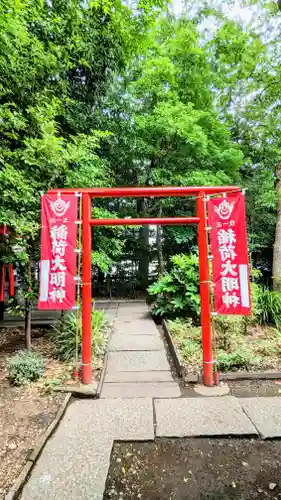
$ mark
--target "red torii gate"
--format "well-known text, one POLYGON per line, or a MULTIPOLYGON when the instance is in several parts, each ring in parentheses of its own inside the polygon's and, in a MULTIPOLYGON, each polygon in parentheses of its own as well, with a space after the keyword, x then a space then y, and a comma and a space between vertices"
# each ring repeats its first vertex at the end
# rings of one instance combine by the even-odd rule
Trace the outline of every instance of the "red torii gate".
POLYGON ((207 222, 205 213, 204 196, 209 195, 222 194, 230 191, 235 192, 242 190, 237 186, 197 186, 171 187, 131 187, 109 188, 54 189, 49 191, 50 194, 61 192, 67 194, 82 193, 82 382, 89 385, 92 381, 92 354, 91 350, 92 324, 92 243, 91 226, 142 225, 171 225, 198 224, 198 237, 200 284, 203 367, 203 381, 206 386, 214 385, 213 369, 211 323, 210 286, 208 255, 207 222), (92 219, 92 198, 99 198, 110 197, 114 198, 127 197, 172 197, 196 196, 197 215, 193 217, 132 218, 116 219, 92 219))

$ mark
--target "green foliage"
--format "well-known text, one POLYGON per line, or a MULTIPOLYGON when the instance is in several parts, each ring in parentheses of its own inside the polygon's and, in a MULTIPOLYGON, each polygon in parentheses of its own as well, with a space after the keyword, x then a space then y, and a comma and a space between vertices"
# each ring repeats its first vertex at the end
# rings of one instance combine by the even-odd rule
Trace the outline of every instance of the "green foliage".
POLYGON ((26 267, 30 260, 39 261, 40 193, 54 187, 87 187, 111 185, 112 179, 107 162, 100 152, 100 140, 108 140, 110 134, 107 125, 101 132, 97 126, 97 111, 101 106, 109 84, 116 73, 123 69, 132 54, 142 49, 150 27, 154 24, 156 15, 165 4, 160 0, 156 2, 146 1, 138 2, 132 9, 119 0, 95 1, 88 2, 57 0, 53 2, 0 0, 0 132, 1 136, 0 157, 0 224, 6 224, 13 229, 21 240, 22 251, 18 256, 14 250, 15 238, 6 239, 4 251, 0 255, 1 262, 21 260, 20 274, 26 289, 30 288, 30 281, 26 267))
POLYGON ((216 316, 214 322, 216 336, 219 347, 223 349, 227 353, 228 351, 232 352, 232 350, 236 348, 236 339, 240 336, 246 333, 246 325, 243 317, 237 316, 216 316))
MULTIPOLYGON (((94 229, 94 247, 98 249, 92 252, 92 263, 98 267, 101 271, 105 273, 109 272, 111 266, 114 261, 116 262, 121 255, 124 245, 124 227, 112 227, 100 227, 94 229)), ((118 218, 117 214, 106 209, 97 207, 93 207, 93 218, 109 218, 113 219, 118 218)))
MULTIPOLYGON (((55 326, 52 335, 52 339, 56 349, 57 356, 63 361, 72 361, 75 359, 76 347, 76 334, 77 320, 75 312, 64 315, 59 324, 55 326)), ((107 340, 107 324, 103 311, 93 310, 92 315, 92 353, 93 359, 104 351, 107 340)), ((79 360, 81 357, 82 337, 81 328, 79 328, 78 341, 78 350, 79 360)))
POLYGON ((255 305, 255 315, 261 325, 269 324, 280 328, 281 324, 281 293, 265 289, 260 289, 255 305))
POLYGON ((44 371, 44 361, 41 355, 31 351, 22 350, 17 353, 10 358, 8 362, 8 367, 9 378, 11 382, 15 385, 20 386, 27 384, 28 382, 35 381, 43 375, 44 371))
POLYGON ((253 351, 245 346, 231 352, 227 352, 223 350, 218 349, 217 353, 217 357, 218 369, 222 371, 227 371, 232 370, 234 371, 240 369, 244 369, 248 370, 250 367, 257 366, 261 359, 258 357, 253 355, 253 351))
POLYGON ((181 254, 171 257, 171 268, 170 273, 166 272, 163 277, 153 284, 149 286, 148 293, 153 297, 154 303, 152 311, 155 315, 159 315, 167 317, 173 317, 181 315, 190 315, 197 319, 200 311, 199 284, 199 270, 198 257, 194 255, 189 256, 181 254))
MULTIPOLYGON (((263 337, 255 339, 246 336, 243 324, 243 318, 226 317, 224 318, 220 317, 216 319, 216 355, 219 370, 223 371, 243 369, 259 368, 262 362, 265 368, 272 367, 272 354, 279 356, 281 353, 279 337, 275 334, 269 334, 269 332, 264 332, 263 337), (270 339, 266 338, 270 335, 270 339)), ((202 361, 201 328, 193 326, 191 320, 178 319, 174 321, 169 321, 169 327, 173 338, 179 350, 181 356, 189 370, 192 369, 201 369, 202 361)))
POLYGON ((183 361, 187 362, 189 365, 193 366, 197 364, 201 361, 202 357, 201 338, 201 328, 193 326, 191 319, 188 319, 184 321, 180 319, 170 320, 168 324, 173 338, 178 348, 183 361))

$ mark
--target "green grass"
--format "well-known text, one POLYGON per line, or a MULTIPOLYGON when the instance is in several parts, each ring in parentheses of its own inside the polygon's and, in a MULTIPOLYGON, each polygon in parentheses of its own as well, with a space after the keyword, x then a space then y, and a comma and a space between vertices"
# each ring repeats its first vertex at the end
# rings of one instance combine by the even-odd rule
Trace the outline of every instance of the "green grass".
MULTIPOLYGON (((218 366, 220 371, 234 371, 239 370, 260 371, 270 369, 280 369, 281 365, 281 332, 275 328, 257 326, 245 327, 246 323, 243 317, 219 317, 216 323, 216 351, 218 366)), ((191 320, 178 319, 173 321, 169 321, 168 324, 172 337, 186 366, 188 371, 197 370, 201 370, 202 362, 201 328, 193 326, 191 320)))
MULTIPOLYGON (((57 326, 55 326, 52 336, 58 358, 64 361, 72 361, 75 359, 76 347, 76 329, 77 321, 75 313, 69 313, 62 318, 57 326)), ((96 357, 104 352, 107 344, 108 332, 108 324, 105 318, 104 312, 99 310, 93 310, 92 315, 92 350, 93 362, 96 358, 96 357)), ((78 348, 79 360, 81 357, 81 347, 82 341, 81 328, 79 328, 79 334, 78 338, 79 350, 78 348)))

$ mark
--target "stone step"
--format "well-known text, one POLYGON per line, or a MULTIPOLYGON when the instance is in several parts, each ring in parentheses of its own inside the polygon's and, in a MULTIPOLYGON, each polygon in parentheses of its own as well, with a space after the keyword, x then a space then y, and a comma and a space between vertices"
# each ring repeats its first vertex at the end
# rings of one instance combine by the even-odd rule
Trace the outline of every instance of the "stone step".
POLYGON ((146 351, 163 350, 164 346, 163 342, 159 335, 129 335, 114 333, 111 338, 109 347, 109 351, 146 351))
POLYGON ((153 371, 158 370, 162 371, 171 370, 164 350, 159 351, 123 351, 109 352, 108 357, 107 371, 110 373, 114 372, 135 371, 153 371))
POLYGON ((121 334, 136 335, 148 335, 159 334, 159 332, 153 321, 141 320, 136 321, 118 322, 116 319, 114 322, 114 331, 121 334))
POLYGON ((177 383, 173 382, 139 382, 137 383, 104 383, 101 394, 101 399, 106 398, 173 398, 177 398, 181 396, 180 388, 177 383))
POLYGON ((118 308, 117 315, 118 320, 132 318, 132 320, 143 319, 150 319, 151 322, 152 320, 150 312, 147 310, 140 311, 134 310, 130 310, 129 308, 126 308, 121 310, 119 309, 118 308))
POLYGON ((242 409, 237 399, 231 396, 224 396, 220 397, 207 397, 171 399, 156 400, 155 404, 156 424, 156 437, 179 437, 237 435, 256 435, 257 431, 242 409))
POLYGON ((173 382, 173 378, 170 371, 152 371, 138 372, 140 371, 132 372, 124 372, 120 371, 122 372, 106 373, 104 383, 116 383, 139 382, 173 382))

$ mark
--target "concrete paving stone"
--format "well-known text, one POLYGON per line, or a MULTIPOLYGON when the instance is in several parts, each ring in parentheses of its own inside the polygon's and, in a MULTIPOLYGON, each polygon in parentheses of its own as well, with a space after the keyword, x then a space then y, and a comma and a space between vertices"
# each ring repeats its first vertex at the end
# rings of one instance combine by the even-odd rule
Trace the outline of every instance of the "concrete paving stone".
POLYGON ((88 433, 92 432, 109 436, 113 439, 122 440, 128 440, 132 439, 143 440, 147 440, 152 439, 153 429, 153 412, 151 399, 132 399, 131 401, 120 399, 106 400, 82 400, 74 402, 68 409, 66 414, 61 424, 66 425, 71 432, 76 433, 84 432, 88 433))
POLYGON ((33 470, 30 478, 24 487, 21 498, 23 500, 78 500, 102 500, 109 465, 113 440, 105 438, 97 437, 92 428, 90 437, 85 435, 85 439, 68 439, 60 435, 55 435, 46 445, 40 457, 33 470))
POLYGON ((152 315, 149 315, 139 319, 137 316, 133 316, 131 317, 127 315, 123 316, 120 319, 117 312, 116 321, 118 323, 122 323, 126 324, 138 322, 142 322, 147 324, 151 323, 152 324, 156 327, 156 326, 151 316, 152 315))
POLYGON ((144 310, 148 310, 149 308, 145 301, 141 302, 119 302, 118 308, 119 306, 119 310, 129 309, 133 310, 137 310, 141 311, 144 310))
POLYGON ((102 500, 110 459, 113 440, 153 440, 154 436, 152 399, 133 399, 129 400, 111 399, 105 400, 84 400, 76 401, 68 407, 66 413, 54 435, 47 443, 34 469, 28 482, 23 489, 22 500, 78 500, 102 500))
POLYGON ((153 335, 160 334, 156 326, 152 320, 145 320, 122 322, 118 321, 118 319, 115 319, 114 326, 114 331, 118 333, 123 334, 140 335, 138 334, 147 335, 153 335))
POLYGON ((213 435, 254 435, 258 433, 245 414, 236 398, 229 396, 224 397, 164 399, 155 400, 156 422, 157 422, 156 435, 160 437, 210 436, 213 435))
POLYGON ((147 351, 160 350, 164 349, 164 345, 162 340, 159 335, 130 335, 120 334, 114 333, 111 338, 109 349, 111 351, 147 351))
POLYGON ((176 398, 181 396, 181 392, 177 382, 134 382, 132 383, 104 383, 101 394, 100 398, 176 398))
POLYGON ((141 382, 173 382, 173 378, 170 371, 147 371, 143 372, 122 372, 106 373, 104 383, 112 383, 141 382))
POLYGON ((130 321, 143 320, 150 319, 150 321, 153 321, 149 312, 145 312, 141 313, 139 312, 123 311, 121 314, 119 310, 117 313, 117 319, 118 321, 123 320, 132 320, 130 321))
POLYGON ((277 438, 281 437, 281 398, 277 397, 254 397, 252 398, 240 398, 239 401, 241 406, 263 438, 277 438))
POLYGON ((110 300, 106 301, 100 301, 98 300, 93 303, 93 307, 95 308, 104 309, 115 309, 117 310, 119 306, 119 302, 117 301, 110 300))
POLYGON ((154 371, 158 370, 163 371, 169 370, 169 364, 166 355, 165 350, 161 351, 136 351, 126 352, 122 351, 118 352, 109 352, 108 359, 107 370, 109 373, 119 371, 133 371, 131 372, 140 371, 154 371))

